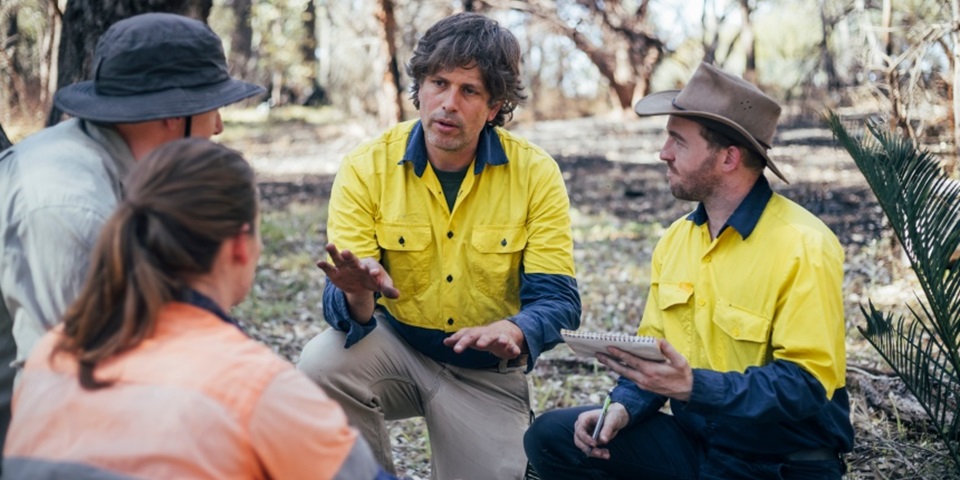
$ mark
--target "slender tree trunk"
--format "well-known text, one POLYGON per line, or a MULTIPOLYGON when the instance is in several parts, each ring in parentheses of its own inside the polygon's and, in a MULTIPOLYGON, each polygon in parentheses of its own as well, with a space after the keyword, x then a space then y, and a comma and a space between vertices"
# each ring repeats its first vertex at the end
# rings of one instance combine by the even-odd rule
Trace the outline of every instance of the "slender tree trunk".
POLYGON ((400 121, 402 117, 402 89, 400 83, 400 69, 397 57, 396 40, 397 27, 393 0, 378 0, 378 8, 376 14, 380 24, 381 56, 381 62, 385 67, 381 87, 381 97, 379 113, 379 120, 381 124, 386 125, 400 121))
MULTIPOLYGON (((84 79, 89 75, 94 49, 101 35, 114 23, 120 20, 137 14, 151 12, 167 12, 180 14, 206 21, 212 6, 212 0, 68 0, 63 16, 63 26, 58 55, 57 89, 84 79)), ((61 121, 62 112, 53 105, 47 120, 48 127, 61 121)))
POLYGON ((881 23, 881 38, 880 42, 884 49, 884 53, 888 56, 892 55, 893 50, 891 29, 892 23, 892 0, 883 0, 882 4, 881 23))
POLYGON ((299 99, 301 104, 306 105, 315 106, 323 104, 327 102, 325 89, 321 86, 318 79, 319 71, 319 60, 317 52, 318 47, 317 26, 317 9, 315 0, 308 0, 304 11, 303 22, 303 26, 305 33, 305 37, 301 45, 301 52, 303 59, 304 65, 307 66, 309 72, 307 80, 310 90, 299 99))
POLYGON ((883 0, 881 22, 881 44, 886 65, 885 81, 888 87, 888 93, 891 104, 891 114, 889 127, 891 131, 901 130, 904 136, 912 139, 912 132, 906 120, 904 109, 905 105, 901 95, 900 82, 900 73, 897 65, 894 61, 893 54, 892 13, 892 0, 883 0))
POLYGON ((714 12, 713 2, 709 0, 703 0, 701 23, 703 31, 702 44, 704 52, 703 62, 710 64, 716 64, 716 54, 719 43, 719 31, 717 17, 714 12))
POLYGON ((827 87, 828 91, 833 91, 840 88, 841 84, 836 68, 834 57, 829 47, 829 42, 836 20, 828 15, 826 9, 826 0, 820 0, 821 32, 820 48, 821 52, 821 65, 827 77, 827 87))
POLYGON ((233 0, 233 6, 235 22, 233 31, 230 40, 230 51, 229 66, 231 75, 246 80, 251 80, 251 59, 253 58, 252 45, 253 32, 250 19, 251 9, 251 0, 233 0))
POLYGON ((954 150, 954 154, 952 161, 948 161, 946 165, 947 175, 953 175, 957 173, 960 162, 960 120, 960 97, 957 93, 960 82, 960 0, 950 0, 953 23, 953 30, 951 33, 953 48, 951 59, 951 63, 953 68, 953 80, 950 89, 950 95, 952 103, 952 110, 954 150))
POLYGON ((753 10, 750 5, 750 0, 740 0, 740 7, 743 24, 740 34, 740 39, 744 47, 745 53, 745 69, 743 74, 743 78, 752 83, 756 83, 757 79, 756 66, 756 53, 755 40, 751 18, 753 10))
POLYGON ((56 0, 47 0, 47 8, 48 28, 46 29, 42 51, 41 74, 41 95, 40 102, 42 106, 42 111, 49 111, 55 91, 56 86, 54 80, 57 76, 57 46, 59 45, 62 28, 62 13, 56 0))

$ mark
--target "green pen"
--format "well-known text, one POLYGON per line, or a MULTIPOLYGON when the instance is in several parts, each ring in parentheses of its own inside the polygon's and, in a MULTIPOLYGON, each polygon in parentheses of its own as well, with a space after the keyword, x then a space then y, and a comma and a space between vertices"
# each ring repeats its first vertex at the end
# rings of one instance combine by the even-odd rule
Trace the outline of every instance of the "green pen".
POLYGON ((608 392, 604 401, 599 418, 597 420, 595 428, 593 432, 592 437, 596 441, 598 439, 606 416, 611 402, 611 398, 608 392))

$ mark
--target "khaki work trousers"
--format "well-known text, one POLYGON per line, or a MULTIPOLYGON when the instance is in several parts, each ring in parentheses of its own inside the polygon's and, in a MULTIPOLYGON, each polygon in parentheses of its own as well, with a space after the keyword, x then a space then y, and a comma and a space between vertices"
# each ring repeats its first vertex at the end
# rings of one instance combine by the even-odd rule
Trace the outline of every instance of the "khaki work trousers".
POLYGON ((318 384, 343 407, 351 422, 364 436, 385 469, 395 474, 389 434, 384 421, 423 416, 430 436, 432 480, 513 480, 522 478, 526 464, 523 446, 523 435, 530 422, 529 389, 523 366, 486 369, 468 369, 440 363, 416 351, 395 333, 387 321, 378 318, 378 326, 362 340, 348 349, 344 349, 345 335, 331 328, 318 335, 305 346, 297 367, 318 384))

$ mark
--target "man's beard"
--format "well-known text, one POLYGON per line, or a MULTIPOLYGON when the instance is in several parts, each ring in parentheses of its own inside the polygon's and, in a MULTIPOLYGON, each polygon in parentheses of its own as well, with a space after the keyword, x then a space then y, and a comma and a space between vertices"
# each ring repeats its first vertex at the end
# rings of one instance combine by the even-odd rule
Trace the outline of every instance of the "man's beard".
POLYGON ((678 199, 688 201, 702 201, 712 195, 716 189, 719 183, 719 179, 713 170, 718 160, 716 156, 711 153, 709 157, 713 159, 704 161, 698 169, 686 175, 682 184, 679 180, 670 184, 670 189, 673 196, 678 199))

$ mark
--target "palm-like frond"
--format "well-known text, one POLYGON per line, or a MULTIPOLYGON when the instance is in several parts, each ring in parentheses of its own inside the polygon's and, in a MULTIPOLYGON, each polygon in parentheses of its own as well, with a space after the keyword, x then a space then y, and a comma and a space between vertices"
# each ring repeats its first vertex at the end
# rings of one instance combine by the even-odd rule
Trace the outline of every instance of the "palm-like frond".
POLYGON ((949 257, 960 247, 960 183, 945 176, 934 157, 928 152, 919 150, 909 141, 883 131, 873 124, 866 124, 868 134, 859 139, 850 135, 837 114, 829 113, 827 121, 836 138, 849 153, 864 176, 891 224, 917 277, 923 292, 919 311, 911 309, 911 316, 895 318, 876 309, 872 302, 861 309, 867 320, 867 326, 859 330, 890 365, 924 408, 937 432, 950 451, 956 467, 960 472, 960 415, 956 415, 960 385, 960 268, 949 268, 949 257))

